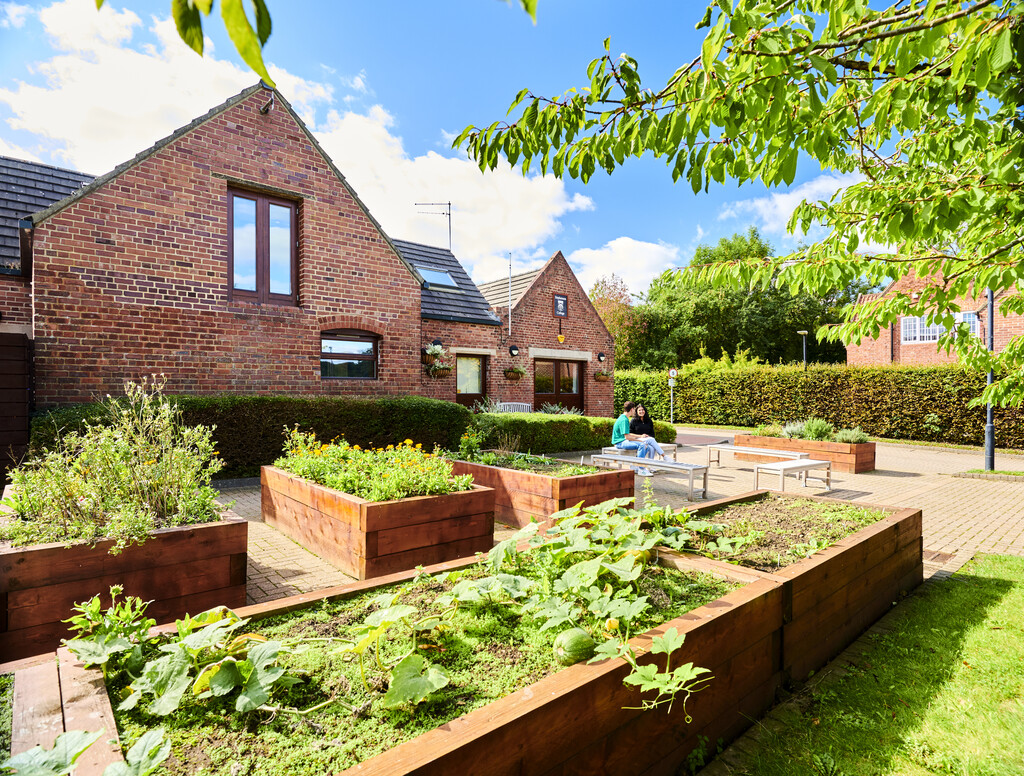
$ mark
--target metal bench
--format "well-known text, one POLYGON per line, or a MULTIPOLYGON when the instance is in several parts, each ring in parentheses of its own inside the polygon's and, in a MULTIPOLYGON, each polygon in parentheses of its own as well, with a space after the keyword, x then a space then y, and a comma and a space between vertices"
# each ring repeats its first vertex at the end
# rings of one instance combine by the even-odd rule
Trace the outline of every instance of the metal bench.
MULTIPOLYGON (((601 455, 620 455, 635 456, 638 450, 621 450, 614 446, 606 446, 601 449, 601 455)), ((673 461, 678 461, 678 449, 679 445, 672 443, 659 443, 661 447, 665 452, 666 456, 671 453, 673 461)))
POLYGON ((669 461, 654 461, 646 458, 642 459, 632 456, 605 454, 596 454, 591 456, 591 465, 596 466, 613 465, 617 468, 622 468, 623 465, 635 468, 642 467, 656 471, 664 471, 688 475, 688 501, 695 501, 694 492, 699 490, 702 498, 707 498, 707 489, 708 467, 703 465, 669 461), (694 475, 702 475, 702 487, 694 488, 694 475))
POLYGON ((510 413, 514 412, 529 413, 533 413, 533 406, 531 403, 523 402, 501 402, 497 404, 496 411, 500 413, 510 413))
POLYGON ((807 480, 810 471, 821 469, 825 470, 825 478, 813 478, 824 481, 827 489, 831 490, 831 461, 825 461, 806 459, 754 464, 754 489, 759 490, 759 477, 761 472, 765 472, 779 475, 779 490, 784 492, 785 486, 785 475, 791 473, 797 475, 798 480, 802 480, 803 486, 807 488, 807 480))
POLYGON ((811 453, 775 449, 738 446, 730 444, 713 444, 707 446, 708 467, 714 462, 721 466, 721 454, 722 450, 736 453, 788 459, 808 459, 811 453), (716 457, 712 460, 712 450, 716 451, 716 457))

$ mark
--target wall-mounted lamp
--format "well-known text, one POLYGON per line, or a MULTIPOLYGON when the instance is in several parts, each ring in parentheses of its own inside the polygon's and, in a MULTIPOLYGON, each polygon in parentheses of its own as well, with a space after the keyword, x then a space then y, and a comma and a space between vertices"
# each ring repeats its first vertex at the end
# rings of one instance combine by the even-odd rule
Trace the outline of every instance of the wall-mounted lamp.
POLYGON ((519 355, 519 349, 518 347, 513 345, 509 347, 509 354, 513 357, 515 357, 519 355))
POLYGON ((431 344, 434 345, 438 346, 442 346, 443 344, 442 340, 440 339, 434 339, 431 344))
POLYGON ((603 363, 606 359, 606 358, 605 354, 603 352, 599 352, 597 356, 598 361, 603 363))

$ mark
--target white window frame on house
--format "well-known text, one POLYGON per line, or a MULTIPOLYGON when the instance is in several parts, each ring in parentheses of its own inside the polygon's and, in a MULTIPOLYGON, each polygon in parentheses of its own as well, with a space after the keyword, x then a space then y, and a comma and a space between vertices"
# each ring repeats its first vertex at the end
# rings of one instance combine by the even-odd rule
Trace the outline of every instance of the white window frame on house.
MULTIPOLYGON (((933 322, 929 316, 916 317, 912 316, 904 316, 901 321, 901 342, 905 344, 926 343, 936 343, 945 331, 945 327, 941 323, 933 322)), ((960 312, 954 314, 955 322, 960 323, 967 323, 972 336, 980 336, 980 325, 977 314, 973 312, 960 312)))

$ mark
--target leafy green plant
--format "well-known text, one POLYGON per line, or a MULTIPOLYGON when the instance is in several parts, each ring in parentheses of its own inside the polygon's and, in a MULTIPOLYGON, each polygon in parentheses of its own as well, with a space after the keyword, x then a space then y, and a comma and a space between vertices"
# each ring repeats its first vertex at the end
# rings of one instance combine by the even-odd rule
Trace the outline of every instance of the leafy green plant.
POLYGON ((53 748, 48 750, 38 746, 7 759, 0 767, 3 773, 26 774, 32 776, 58 776, 71 773, 75 762, 100 736, 102 732, 90 732, 73 730, 57 735, 53 748))
POLYGON ((753 434, 758 436, 777 437, 783 436, 783 429, 781 425, 773 423, 771 424, 760 424, 755 427, 753 434))
POLYGON ((506 376, 515 375, 521 378, 527 375, 528 371, 520 365, 516 364, 514 365, 508 366, 503 370, 506 376))
POLYGON ((471 427, 461 436, 458 454, 462 460, 471 461, 475 460, 480 454, 482 439, 482 435, 475 427, 471 427))
POLYGON ((785 424, 782 429, 782 437, 791 438, 797 439, 804 438, 805 428, 805 424, 802 420, 785 424))
POLYGON ((576 415, 581 416, 585 413, 580 409, 575 407, 567 407, 557 403, 545 402, 540 405, 539 412, 544 414, 557 415, 576 415))
POLYGON ((870 438, 860 427, 850 429, 841 429, 835 432, 834 441, 849 444, 860 444, 868 442, 870 438))
POLYGON ((835 431, 834 425, 823 419, 815 417, 810 417, 803 423, 803 438, 812 441, 827 441, 831 440, 835 431))
POLYGON ((443 457, 427 453, 409 439, 398 445, 388 445, 385 449, 365 450, 344 441, 321 445, 314 434, 295 429, 288 430, 284 456, 278 459, 275 465, 299 477, 372 501, 394 500, 412 496, 445 494, 470 489, 473 477, 467 475, 453 476, 451 463, 443 457))
POLYGON ((136 597, 130 596, 119 602, 124 587, 116 585, 109 589, 111 605, 104 609, 100 595, 94 596, 90 601, 73 604, 73 616, 65 621, 75 636, 65 642, 87 665, 100 665, 106 675, 108 662, 116 655, 126 652, 132 653, 126 658, 126 664, 138 667, 141 663, 143 646, 148 639, 149 630, 156 624, 155 620, 143 616, 149 604, 136 597))
POLYGON ((58 541, 69 542, 114 539, 113 555, 131 543, 142 543, 153 529, 218 520, 222 508, 215 502, 218 493, 210 487, 211 477, 222 468, 209 427, 184 425, 177 405, 162 395, 163 380, 125 384, 125 398, 104 404, 105 422, 87 426, 81 434, 71 432, 53 449, 27 461, 10 473, 15 495, 5 501, 20 519, 0 522, 0 537, 18 545, 58 541))

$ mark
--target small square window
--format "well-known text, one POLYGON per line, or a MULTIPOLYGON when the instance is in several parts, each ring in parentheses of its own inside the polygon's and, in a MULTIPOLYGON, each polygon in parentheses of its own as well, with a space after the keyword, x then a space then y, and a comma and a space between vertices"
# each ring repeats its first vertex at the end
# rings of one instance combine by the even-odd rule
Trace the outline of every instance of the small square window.
POLYGON ((377 378, 378 337, 371 332, 355 330, 336 330, 321 332, 321 378, 359 379, 370 380, 377 378))

